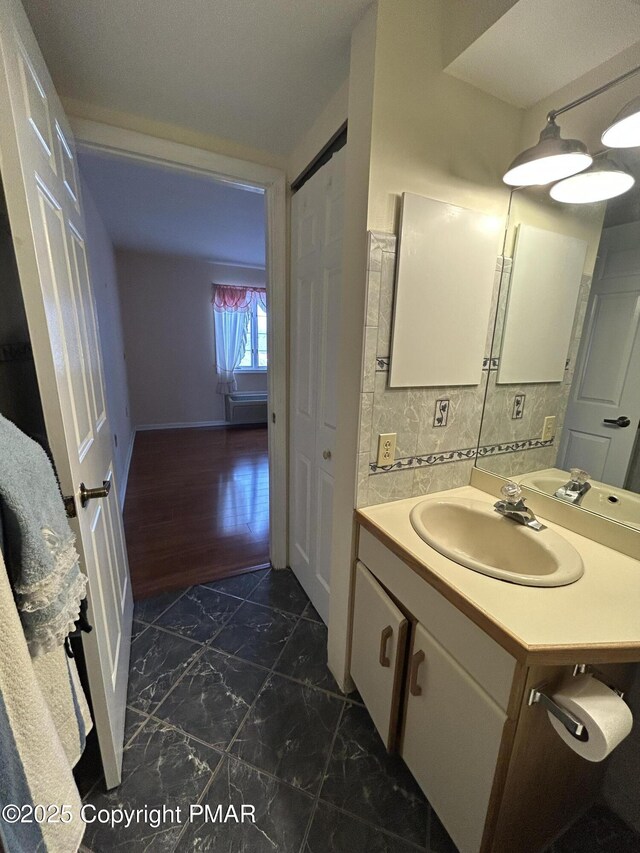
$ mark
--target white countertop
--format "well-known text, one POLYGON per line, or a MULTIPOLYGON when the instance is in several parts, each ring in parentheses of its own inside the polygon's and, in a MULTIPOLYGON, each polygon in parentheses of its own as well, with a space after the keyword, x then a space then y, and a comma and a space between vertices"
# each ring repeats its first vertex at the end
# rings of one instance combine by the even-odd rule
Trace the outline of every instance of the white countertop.
MULTIPOLYGON (((411 509, 422 500, 439 496, 469 498, 491 504, 495 502, 494 497, 470 485, 447 491, 364 508, 357 511, 361 521, 370 529, 372 525, 409 557, 426 567, 451 590, 465 599, 483 617, 516 640, 527 653, 540 653, 566 647, 603 647, 620 652, 619 660, 640 660, 640 562, 542 518, 547 527, 561 535, 576 548, 584 562, 584 575, 577 581, 564 587, 542 588, 519 585, 488 577, 455 563, 426 544, 412 528, 409 517, 411 509)), ((608 659, 615 660, 616 654, 608 654, 608 659)))

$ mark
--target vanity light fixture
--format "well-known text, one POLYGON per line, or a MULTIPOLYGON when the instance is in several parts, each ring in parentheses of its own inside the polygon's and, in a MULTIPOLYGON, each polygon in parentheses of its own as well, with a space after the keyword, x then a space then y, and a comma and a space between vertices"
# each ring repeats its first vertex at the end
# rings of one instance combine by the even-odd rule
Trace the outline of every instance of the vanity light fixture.
POLYGON ((640 146, 640 96, 628 103, 618 114, 612 123, 603 133, 601 138, 604 145, 613 148, 623 148, 640 146))
MULTIPOLYGON (((556 121, 557 117, 603 93, 640 72, 639 65, 596 89, 555 110, 551 110, 547 116, 547 122, 536 145, 520 153, 511 164, 502 180, 512 186, 523 186, 544 185, 565 179, 583 172, 591 165, 593 159, 584 144, 578 139, 563 139, 556 121)), ((613 140, 617 140, 617 147, 628 147, 640 144, 640 97, 626 106, 603 135, 603 143, 614 148, 613 140)))
POLYGON ((581 204, 598 202, 613 198, 622 194, 630 189, 635 184, 635 179, 630 173, 606 156, 597 155, 590 167, 553 185, 550 190, 550 195, 554 200, 565 203, 581 204))
POLYGON ((555 117, 550 113, 547 119, 547 125, 540 134, 538 144, 522 152, 516 157, 503 177, 503 181, 512 186, 523 186, 544 185, 575 174, 585 169, 593 162, 584 143, 576 139, 563 139, 560 135, 560 129, 555 121, 555 117))

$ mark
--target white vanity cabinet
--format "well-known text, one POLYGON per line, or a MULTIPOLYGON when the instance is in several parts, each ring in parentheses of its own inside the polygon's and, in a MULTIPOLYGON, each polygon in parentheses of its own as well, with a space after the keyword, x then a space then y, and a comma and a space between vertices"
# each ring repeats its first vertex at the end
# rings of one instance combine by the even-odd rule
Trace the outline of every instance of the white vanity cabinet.
POLYGON ((358 686, 359 691, 380 734, 388 749, 393 749, 397 744, 399 700, 403 667, 405 659, 408 621, 389 596, 362 563, 357 562, 356 570, 353 622, 353 637, 351 657, 351 673, 358 686))
POLYGON ((506 714, 481 687, 422 625, 415 624, 409 670, 409 683, 401 754, 461 852, 476 851, 480 848, 506 714))
POLYGON ((352 641, 351 675, 387 748, 392 748, 398 740, 399 751, 461 852, 476 853, 480 848, 506 714, 515 661, 510 656, 369 533, 362 530, 356 571, 352 641), (388 666, 380 667, 385 629, 392 625, 398 638, 405 622, 411 642, 393 645, 395 675, 388 666), (406 620, 392 596, 410 617, 406 620))
POLYGON ((573 663, 593 664, 608 682, 626 690, 633 667, 628 661, 639 652, 616 649, 539 647, 522 646, 474 605, 473 601, 448 588, 434 572, 404 553, 397 540, 360 523, 355 571, 351 674, 387 748, 398 750, 461 853, 541 853, 597 798, 606 764, 585 761, 558 738, 542 706, 527 704, 531 689, 543 687, 548 693, 573 671, 573 663))

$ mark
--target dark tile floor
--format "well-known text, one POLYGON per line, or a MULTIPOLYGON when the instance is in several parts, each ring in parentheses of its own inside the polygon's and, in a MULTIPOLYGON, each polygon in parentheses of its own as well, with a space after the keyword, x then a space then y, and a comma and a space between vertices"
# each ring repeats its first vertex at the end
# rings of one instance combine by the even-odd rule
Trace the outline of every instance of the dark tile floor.
MULTIPOLYGON (((191 803, 209 807, 255 805, 256 823, 211 823, 203 819, 167 821, 154 828, 147 822, 132 822, 129 828, 88 825, 83 848, 93 853, 182 851, 228 853, 404 853, 419 850, 435 853, 455 853, 456 849, 399 757, 388 756, 357 693, 344 697, 326 667, 326 629, 291 573, 258 571, 136 603, 122 785, 107 793, 100 780, 84 784, 85 800, 98 808, 182 807, 184 817, 191 803)), ((553 853, 629 853, 640 850, 638 839, 614 814, 600 805, 553 846, 553 853)))

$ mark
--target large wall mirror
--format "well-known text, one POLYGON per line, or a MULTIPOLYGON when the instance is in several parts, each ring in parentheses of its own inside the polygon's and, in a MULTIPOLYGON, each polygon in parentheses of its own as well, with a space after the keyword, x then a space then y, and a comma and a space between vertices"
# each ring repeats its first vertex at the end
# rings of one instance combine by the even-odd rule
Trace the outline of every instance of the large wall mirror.
POLYGON ((637 184, 631 191, 607 203, 563 204, 551 199, 546 188, 517 189, 512 193, 503 255, 504 259, 491 354, 491 362, 476 465, 589 511, 596 512, 640 530, 640 195, 640 149, 616 151, 616 158, 635 174, 637 184))

